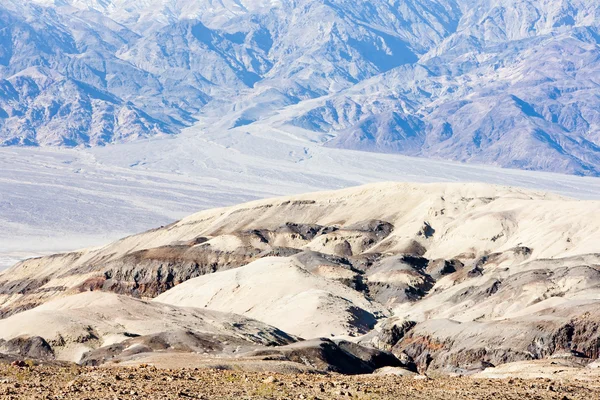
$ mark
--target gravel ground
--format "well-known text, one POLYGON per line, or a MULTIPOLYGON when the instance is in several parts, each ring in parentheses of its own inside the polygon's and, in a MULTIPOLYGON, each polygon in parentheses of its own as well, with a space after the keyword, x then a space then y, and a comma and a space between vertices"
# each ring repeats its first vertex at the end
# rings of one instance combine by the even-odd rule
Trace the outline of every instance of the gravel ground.
POLYGON ((600 382, 566 381, 555 381, 548 379, 527 380, 515 379, 494 380, 465 378, 417 379, 411 377, 381 376, 304 375, 252 373, 225 370, 159 369, 149 366, 133 368, 92 368, 40 366, 22 368, 9 365, 0 365, 0 399, 237 399, 397 399, 424 399, 428 400, 445 399, 559 399, 600 399, 600 382))

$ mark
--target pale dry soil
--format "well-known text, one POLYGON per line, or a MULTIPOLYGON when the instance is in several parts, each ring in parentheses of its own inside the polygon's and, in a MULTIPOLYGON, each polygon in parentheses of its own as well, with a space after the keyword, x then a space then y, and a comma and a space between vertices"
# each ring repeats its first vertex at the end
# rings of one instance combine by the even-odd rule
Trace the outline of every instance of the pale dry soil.
POLYGON ((0 399, 237 399, 425 399, 429 400, 444 399, 600 399, 600 381, 557 380, 545 379, 477 379, 465 377, 457 378, 417 379, 410 377, 386 376, 353 376, 306 374, 280 374, 252 373, 228 370, 190 369, 157 369, 151 366, 144 366, 133 368, 94 368, 39 366, 20 368, 8 365, 0 365, 0 399))

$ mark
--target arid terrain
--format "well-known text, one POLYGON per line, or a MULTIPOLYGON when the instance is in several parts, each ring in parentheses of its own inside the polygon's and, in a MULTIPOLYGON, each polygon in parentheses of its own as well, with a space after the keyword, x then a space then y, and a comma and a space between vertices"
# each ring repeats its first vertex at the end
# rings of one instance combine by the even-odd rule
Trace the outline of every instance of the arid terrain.
POLYGON ((27 260, 0 274, 0 355, 7 363, 40 362, 64 367, 6 368, 7 390, 21 397, 38 390, 40 394, 60 393, 68 382, 79 387, 73 396, 96 398, 115 396, 105 381, 126 397, 145 390, 157 398, 203 395, 210 397, 335 398, 349 393, 354 397, 469 398, 592 398, 600 377, 600 202, 574 200, 546 193, 482 184, 425 184, 382 183, 342 190, 263 200, 232 207, 200 212, 177 222, 97 248, 27 260), (31 387, 40 378, 47 387, 31 387), (278 382, 263 383, 272 374, 278 382), (132 380, 115 378, 134 373, 132 380), (146 374, 148 379, 138 379, 135 374, 146 374), (152 366, 140 373, 139 365, 152 366), (84 393, 94 387, 97 395, 84 393))
POLYGON ((491 380, 487 379, 457 378, 415 379, 411 377, 361 375, 357 376, 306 374, 293 375, 289 374, 250 373, 237 371, 196 369, 162 370, 151 367, 119 368, 38 367, 28 368, 0 365, 0 398, 5 399, 187 399, 346 399, 421 399, 426 400, 449 399, 556 399, 560 400, 593 399, 600 397, 600 382, 565 381, 540 378, 532 380, 514 379, 491 380))
POLYGON ((600 0, 0 0, 0 400, 9 399, 423 399, 505 399, 600 400, 600 0))

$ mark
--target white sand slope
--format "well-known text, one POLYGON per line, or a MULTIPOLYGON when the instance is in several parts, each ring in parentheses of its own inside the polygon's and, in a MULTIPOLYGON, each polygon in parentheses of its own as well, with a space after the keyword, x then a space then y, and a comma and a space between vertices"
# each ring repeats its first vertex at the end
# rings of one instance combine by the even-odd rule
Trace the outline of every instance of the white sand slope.
POLYGON ((268 344, 280 341, 288 335, 272 327, 238 315, 221 313, 216 311, 179 307, 139 300, 127 296, 98 292, 87 292, 52 301, 35 308, 4 319, 0 319, 0 339, 10 339, 21 336, 40 336, 50 343, 55 351, 58 359, 77 362, 85 352, 98 347, 120 342, 130 337, 172 331, 187 331, 236 337, 255 344, 268 344))
POLYGON ((591 367, 583 368, 579 365, 569 360, 553 359, 545 359, 547 360, 522 361, 504 364, 500 366, 492 368, 488 368, 483 371, 476 374, 472 377, 483 379, 507 379, 511 378, 532 379, 577 380, 597 383, 600 378, 600 369, 591 367))
POLYGON ((189 280, 158 296, 154 301, 180 306, 198 307, 239 314, 276 326, 287 332, 307 339, 325 336, 354 335, 368 332, 376 322, 376 318, 384 316, 386 312, 381 305, 369 301, 360 293, 338 282, 314 275, 307 271, 293 258, 279 258, 267 257, 235 270, 220 272, 189 280))

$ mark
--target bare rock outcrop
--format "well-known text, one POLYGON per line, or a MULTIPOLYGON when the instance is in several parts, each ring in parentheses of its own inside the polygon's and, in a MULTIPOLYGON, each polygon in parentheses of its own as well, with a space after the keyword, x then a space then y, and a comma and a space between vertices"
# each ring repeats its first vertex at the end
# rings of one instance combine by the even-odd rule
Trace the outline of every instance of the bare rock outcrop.
POLYGON ((44 338, 37 336, 30 337, 28 336, 20 336, 8 340, 0 339, 0 353, 14 357, 48 361, 56 359, 53 349, 44 338))

